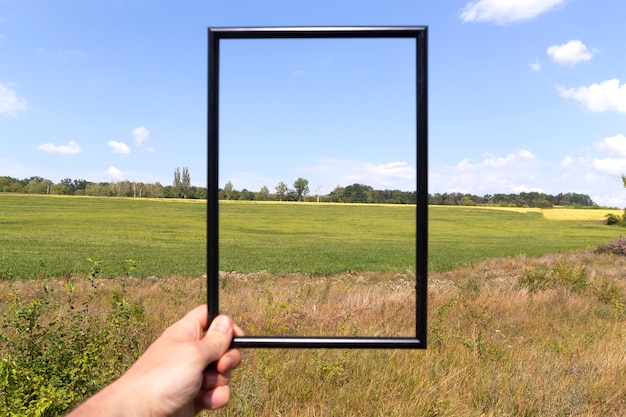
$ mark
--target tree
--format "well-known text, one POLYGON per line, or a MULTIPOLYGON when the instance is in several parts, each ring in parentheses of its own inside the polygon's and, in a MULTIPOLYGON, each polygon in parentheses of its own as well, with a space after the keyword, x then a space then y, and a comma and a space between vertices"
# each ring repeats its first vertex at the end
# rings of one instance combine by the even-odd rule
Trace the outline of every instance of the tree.
POLYGON ((264 201, 269 199, 269 190, 267 186, 263 186, 257 194, 256 200, 262 200, 264 201))
POLYGON ((463 196, 459 204, 459 205, 466 206, 475 206, 476 204, 471 198, 469 195, 464 195, 466 196, 463 196))
POLYGON ((238 200, 254 200, 254 193, 244 188, 240 193, 238 200))
POLYGON ((338 185, 330 192, 329 197, 329 201, 334 202, 339 202, 343 201, 343 198, 345 189, 338 185))
POLYGON ((50 190, 50 194, 58 195, 62 195, 67 194, 66 186, 60 183, 58 184, 53 184, 50 190))
POLYGON ((303 178, 299 178, 294 182, 293 186, 295 190, 297 196, 297 200, 300 201, 304 195, 308 195, 309 191, 308 182, 309 181, 303 178))
POLYGON ((179 168, 177 167, 174 172, 173 191, 173 197, 178 199, 181 195, 182 188, 181 173, 179 168))
POLYGON ((371 186, 356 183, 345 187, 344 192, 344 202, 352 202, 363 203, 368 202, 370 196, 373 189, 371 186))
POLYGON ((142 182, 136 183, 138 182, 134 182, 132 183, 133 197, 137 197, 141 198, 143 196, 143 192, 145 184, 141 183, 142 182))
POLYGON ((289 189, 287 185, 285 183, 281 181, 275 188, 276 194, 280 202, 281 201, 282 201, 284 197, 285 197, 289 189))
POLYGON ((188 198, 189 194, 190 185, 190 176, 189 171, 187 167, 183 167, 182 178, 182 197, 184 198, 188 198))
POLYGON ((195 197, 197 199, 207 199, 207 188, 205 187, 194 187, 196 188, 195 197))
POLYGON ((158 198, 160 198, 164 196, 163 186, 158 182, 157 182, 153 184, 147 183, 149 184, 145 184, 145 191, 144 193, 145 197, 158 198))
POLYGON ((174 192, 174 187, 169 185, 163 187, 162 192, 164 198, 173 198, 175 197, 174 192))
POLYGON ((226 184, 224 188, 224 195, 226 200, 230 200, 232 198, 233 192, 233 185, 231 181, 229 180, 226 184))
POLYGON ((133 196, 133 186, 129 180, 125 180, 119 182, 115 184, 117 192, 117 195, 121 197, 129 197, 133 196))
POLYGON ((76 179, 73 181, 74 189, 74 194, 77 195, 85 195, 85 191, 88 183, 86 180, 82 179, 76 179))
POLYGON ((64 186, 65 188, 63 191, 64 194, 72 195, 75 194, 75 190, 76 190, 74 182, 69 178, 65 178, 60 181, 60 184, 64 186))
POLYGON ((26 193, 41 194, 50 194, 50 189, 53 184, 51 180, 46 179, 36 176, 34 176, 29 179, 24 189, 26 193))

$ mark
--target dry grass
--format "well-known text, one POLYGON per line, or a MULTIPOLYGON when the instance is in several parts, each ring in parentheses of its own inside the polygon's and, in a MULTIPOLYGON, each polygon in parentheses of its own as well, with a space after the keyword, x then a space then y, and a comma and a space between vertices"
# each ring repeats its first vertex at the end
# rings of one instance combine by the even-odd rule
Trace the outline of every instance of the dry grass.
MULTIPOLYGON (((597 254, 590 250, 530 259, 523 257, 486 261, 472 266, 443 273, 431 274, 429 301, 429 348, 424 351, 353 350, 313 350, 245 349, 245 362, 234 375, 232 404, 215 415, 230 416, 567 416, 626 416, 626 258, 608 254, 597 254), (536 289, 524 284, 531 277, 544 277, 546 286, 536 289), (582 287, 569 286, 577 279, 585 281, 582 287)), ((222 277, 222 305, 249 334, 333 334, 386 335, 407 334, 413 326, 411 274, 351 274, 320 278, 292 275, 276 276, 260 273, 244 275, 229 274, 222 277)), ((91 297, 88 308, 97 316, 109 307, 112 294, 124 287, 129 297, 143 300, 147 322, 143 340, 146 345, 167 325, 204 299, 204 278, 135 279, 95 280, 93 285, 86 280, 72 278, 80 297, 91 297)), ((0 284, 0 305, 16 297, 25 299, 43 294, 43 280, 0 284)), ((66 282, 62 280, 45 280, 50 292, 61 294, 66 282)))

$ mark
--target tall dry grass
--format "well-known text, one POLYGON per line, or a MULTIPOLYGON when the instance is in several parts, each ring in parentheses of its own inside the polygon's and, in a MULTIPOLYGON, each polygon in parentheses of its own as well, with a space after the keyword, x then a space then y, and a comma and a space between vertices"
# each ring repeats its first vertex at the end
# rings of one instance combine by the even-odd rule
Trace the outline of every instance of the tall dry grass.
MULTIPOLYGON (((245 363, 233 374, 233 399, 228 407, 214 414, 223 416, 626 416, 626 258, 587 250, 532 259, 522 257, 487 261, 444 273, 431 274, 429 300, 429 346, 427 350, 322 350, 244 349, 245 363)), ((250 334, 407 335, 413 327, 412 278, 410 274, 353 274, 320 278, 292 275, 272 276, 262 273, 245 275, 227 274, 221 278, 221 306, 250 334)), ((77 279, 0 283, 0 301, 5 309, 12 301, 64 293, 67 280, 71 282, 93 316, 103 316, 111 306, 111 299, 123 289, 128 299, 142 300, 145 324, 138 338, 144 346, 191 307, 204 301, 204 279, 172 279, 143 279, 89 280, 77 279)), ((62 318, 68 312, 58 311, 49 313, 62 318)))

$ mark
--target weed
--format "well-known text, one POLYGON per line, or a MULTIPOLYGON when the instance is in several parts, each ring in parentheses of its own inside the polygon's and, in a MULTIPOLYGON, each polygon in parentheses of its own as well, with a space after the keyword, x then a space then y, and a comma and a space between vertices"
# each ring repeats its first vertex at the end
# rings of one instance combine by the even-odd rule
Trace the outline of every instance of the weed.
POLYGON ((315 367, 315 372, 317 376, 322 382, 340 384, 344 379, 346 372, 346 360, 342 351, 339 355, 332 355, 338 352, 330 351, 323 355, 319 354, 316 350, 312 354, 314 359, 315 367), (339 356, 336 358, 330 358, 330 356, 339 356))
POLYGON ((562 283, 574 293, 580 293, 586 289, 588 285, 588 275, 584 267, 569 267, 561 262, 557 262, 553 267, 550 278, 558 283, 562 283))
POLYGON ((464 346, 470 351, 474 353, 478 358, 482 358, 485 353, 485 343, 482 330, 479 329, 475 335, 470 339, 461 342, 464 346))
POLYGON ((342 332, 344 331, 346 327, 346 323, 349 321, 351 316, 350 313, 345 313, 341 319, 338 325, 338 329, 341 333, 342 332))
POLYGON ((126 275, 131 277, 137 268, 135 259, 127 259, 126 261, 125 259, 126 275))
POLYGON ((532 293, 549 288, 550 284, 550 280, 548 279, 549 271, 543 268, 539 268, 526 271, 518 278, 518 286, 526 288, 532 293))
POLYGON ((0 280, 4 280, 9 281, 14 279, 15 277, 15 275, 13 269, 9 267, 0 271, 0 280))
POLYGON ((607 279, 605 279, 598 286, 594 287, 593 292, 599 300, 605 304, 610 305, 615 312, 619 314, 623 313, 625 309, 624 295, 619 287, 615 284, 607 279))
POLYGON ((583 266, 579 267, 568 267, 563 263, 557 262, 550 271, 542 267, 526 271, 518 279, 518 285, 528 289, 531 293, 561 286, 575 293, 582 293, 588 286, 588 275, 586 270, 583 266))
POLYGON ((90 264, 90 270, 89 270, 91 278, 96 278, 100 273, 102 268, 101 265, 104 261, 101 259, 92 258, 88 258, 88 260, 90 264))
POLYGON ((452 308, 455 303, 455 298, 449 298, 437 308, 435 313, 435 317, 430 326, 429 344, 434 347, 438 347, 445 344, 445 336, 446 326, 445 324, 449 310, 452 308))

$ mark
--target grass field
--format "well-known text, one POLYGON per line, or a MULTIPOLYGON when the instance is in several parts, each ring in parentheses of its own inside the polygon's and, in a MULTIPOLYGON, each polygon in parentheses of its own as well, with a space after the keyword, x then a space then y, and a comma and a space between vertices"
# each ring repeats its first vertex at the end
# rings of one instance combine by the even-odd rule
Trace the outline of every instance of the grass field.
MULTIPOLYGON (((424 351, 244 349, 244 363, 233 375, 233 399, 227 408, 209 415, 226 416, 611 416, 626 415, 626 354, 626 256, 596 252, 592 246, 613 240, 624 229, 601 225, 605 212, 588 210, 544 210, 430 207, 430 223, 428 349, 424 351)), ((160 332, 190 308, 205 301, 205 203, 195 201, 0 195, 0 415, 60 416, 123 372, 160 332)), ((413 208, 404 206, 226 203, 221 205, 221 260, 220 300, 222 307, 249 334, 410 335, 414 324, 413 277, 406 269, 412 261, 413 208)))
POLYGON ((100 260, 101 276, 114 277, 127 275, 132 259, 137 267, 133 273, 139 276, 166 276, 176 274, 196 276, 206 271, 206 203, 193 200, 181 202, 162 199, 158 200, 22 195, 0 195, 0 276, 18 278, 60 277, 73 274, 89 275, 94 265, 87 259, 100 260))
MULTIPOLYGON (((195 200, 92 198, 1 194, 0 202, 0 278, 25 279, 93 274, 104 277, 135 276, 200 276, 206 271, 206 203, 195 200)), ((316 275, 334 274, 349 271, 403 271, 414 268, 414 207, 398 205, 363 205, 223 202, 220 206, 220 270, 243 272, 297 272, 316 275)), ((529 210, 446 207, 430 207, 429 212, 429 270, 439 271, 489 258, 520 255, 537 256, 547 253, 561 252, 609 241, 622 233, 623 229, 600 224, 606 212, 591 210, 529 210), (567 217, 574 220, 555 221, 567 217)))
MULTIPOLYGON (((431 273, 429 299, 429 345, 426 351, 315 349, 244 349, 244 364, 233 373, 231 404, 224 409, 207 415, 227 416, 296 417, 335 416, 488 416, 626 416, 626 356, 623 349, 626 338, 626 257, 579 250, 563 254, 490 260, 448 271, 431 273)), ((44 416, 62 416, 76 403, 116 377, 170 323, 204 299, 202 277, 87 279, 74 278, 0 282, 1 325, 0 336, 0 415, 10 415, 9 410, 29 410, 17 415, 37 415, 34 411, 45 409, 44 416)), ((400 333, 409 331, 413 314, 411 303, 406 302, 412 289, 405 277, 393 275, 348 274, 309 280, 304 286, 300 275, 232 274, 224 275, 223 302, 237 308, 229 312, 247 333, 296 333, 349 335, 378 333, 381 322, 400 333)))

